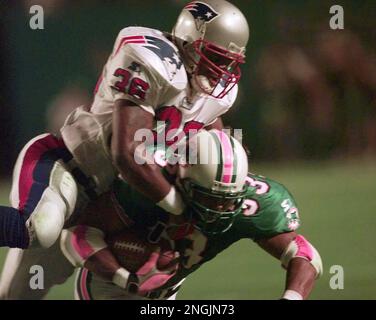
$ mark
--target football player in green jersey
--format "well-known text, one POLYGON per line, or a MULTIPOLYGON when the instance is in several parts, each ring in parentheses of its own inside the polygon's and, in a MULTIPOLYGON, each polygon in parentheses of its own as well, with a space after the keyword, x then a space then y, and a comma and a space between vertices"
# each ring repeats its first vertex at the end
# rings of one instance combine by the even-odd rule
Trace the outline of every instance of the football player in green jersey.
POLYGON ((244 150, 238 141, 217 130, 201 131, 198 135, 206 141, 212 148, 199 148, 197 164, 175 166, 176 173, 169 170, 169 177, 176 175, 176 184, 184 196, 188 208, 183 216, 172 216, 151 202, 125 182, 120 180, 115 183, 112 193, 105 195, 89 207, 86 217, 78 225, 64 231, 61 244, 66 257, 77 267, 81 267, 76 282, 76 297, 80 299, 173 299, 185 278, 215 256, 237 241, 246 238, 252 239, 263 249, 281 261, 282 266, 287 270, 285 291, 281 299, 296 300, 306 299, 313 287, 314 282, 322 273, 322 263, 319 253, 304 237, 296 232, 300 222, 297 206, 292 196, 284 186, 268 178, 248 173, 248 164, 244 150), (116 233, 127 228, 133 228, 142 238, 156 244, 162 239, 169 240, 175 252, 179 254, 178 262, 174 267, 163 270, 151 266, 147 274, 131 273, 119 264, 110 251, 105 241, 106 236, 116 233), (206 157, 209 151, 212 156, 211 161, 203 164, 200 160, 206 157))

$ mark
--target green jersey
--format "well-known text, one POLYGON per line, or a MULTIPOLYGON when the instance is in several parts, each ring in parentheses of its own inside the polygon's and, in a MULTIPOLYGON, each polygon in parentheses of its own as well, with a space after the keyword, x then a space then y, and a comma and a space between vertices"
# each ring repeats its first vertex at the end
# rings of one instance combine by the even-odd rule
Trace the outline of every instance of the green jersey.
POLYGON ((241 239, 248 238, 254 241, 265 238, 269 238, 279 234, 296 230, 300 224, 298 210, 294 199, 287 189, 280 183, 259 175, 249 174, 247 181, 247 189, 246 198, 240 213, 235 218, 231 227, 225 232, 212 235, 206 234, 194 227, 189 228, 189 223, 175 227, 174 237, 170 236, 168 221, 169 214, 148 200, 125 183, 119 181, 115 183, 115 194, 126 215, 134 222, 134 226, 142 232, 143 236, 152 241, 157 241, 161 238, 168 238, 175 250, 179 251, 181 260, 177 274, 167 283, 165 287, 174 285, 231 245, 241 239))

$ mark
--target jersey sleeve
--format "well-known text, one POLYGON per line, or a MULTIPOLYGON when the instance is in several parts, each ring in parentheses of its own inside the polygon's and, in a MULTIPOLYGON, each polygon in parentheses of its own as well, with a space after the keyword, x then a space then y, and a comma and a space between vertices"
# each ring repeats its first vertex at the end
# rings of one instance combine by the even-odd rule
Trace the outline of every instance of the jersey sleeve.
POLYGON ((105 74, 105 80, 107 85, 110 89, 114 101, 121 100, 128 100, 138 105, 149 113, 155 114, 154 110, 156 109, 159 104, 160 97, 163 95, 165 87, 163 81, 157 77, 150 66, 141 59, 131 44, 121 47, 119 50, 114 52, 107 66, 105 74))
POLYGON ((279 234, 294 231, 300 226, 300 220, 298 208, 294 198, 285 186, 273 180, 258 176, 252 175, 250 182, 248 196, 245 202, 244 208, 241 217, 240 225, 244 236, 252 239, 255 241, 265 238, 269 238, 279 234))
POLYGON ((94 255, 99 251, 107 247, 107 245, 104 239, 105 235, 103 231, 99 229, 85 225, 77 225, 79 226, 74 226, 67 229, 63 229, 61 235, 60 246, 65 257, 70 261, 73 266, 78 267, 83 267, 85 263, 90 257, 94 255))

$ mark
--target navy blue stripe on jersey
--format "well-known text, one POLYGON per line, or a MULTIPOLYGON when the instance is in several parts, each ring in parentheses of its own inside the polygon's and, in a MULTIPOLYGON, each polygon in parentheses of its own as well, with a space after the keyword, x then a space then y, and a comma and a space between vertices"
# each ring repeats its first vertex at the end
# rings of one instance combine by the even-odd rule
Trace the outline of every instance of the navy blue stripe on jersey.
POLYGON ((57 157, 61 159, 66 163, 67 163, 73 159, 73 156, 67 148, 63 147, 64 148, 59 148, 54 150, 54 152, 57 156, 57 157))
POLYGON ((30 215, 35 209, 39 202, 42 196, 45 191, 49 186, 50 179, 51 173, 56 161, 58 160, 58 156, 54 152, 54 150, 49 150, 43 154, 39 160, 38 160, 33 172, 32 178, 33 180, 28 197, 22 209, 22 214, 24 215, 24 219, 27 220, 30 215))
POLYGON ((98 195, 95 190, 95 183, 93 179, 92 178, 88 178, 79 168, 74 168, 71 172, 76 181, 82 186, 84 187, 86 193, 90 199, 90 200, 94 200, 97 199, 98 195))
MULTIPOLYGON (((72 160, 72 156, 68 149, 64 148, 58 148, 56 149, 52 149, 42 154, 33 171, 33 180, 28 197, 22 209, 22 212, 25 216, 26 220, 33 211, 34 211, 40 200, 44 192, 49 186, 51 174, 55 164, 57 161, 62 160, 67 163, 72 160)), ((72 175, 79 184, 83 186, 88 197, 92 200, 96 199, 98 195, 95 191, 95 183, 89 177, 88 179, 79 168, 72 169, 72 175)))

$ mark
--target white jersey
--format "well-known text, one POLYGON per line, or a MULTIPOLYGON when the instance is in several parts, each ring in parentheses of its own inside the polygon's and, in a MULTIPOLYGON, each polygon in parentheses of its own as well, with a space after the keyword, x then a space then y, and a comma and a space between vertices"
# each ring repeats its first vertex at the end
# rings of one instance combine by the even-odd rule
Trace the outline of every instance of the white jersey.
POLYGON ((108 189, 117 173, 112 163, 110 151, 110 142, 112 131, 112 114, 115 102, 122 99, 132 101, 155 116, 155 120, 165 121, 168 126, 165 131, 174 130, 175 136, 190 129, 199 129, 214 122, 231 107, 237 97, 237 89, 236 85, 223 99, 217 99, 202 93, 198 93, 188 99, 191 91, 186 71, 177 47, 161 31, 140 27, 129 27, 122 30, 117 37, 113 50, 103 70, 102 76, 98 82, 93 103, 90 107, 83 106, 78 108, 69 115, 61 131, 65 143, 83 172, 95 181, 97 193, 103 193, 108 189))

